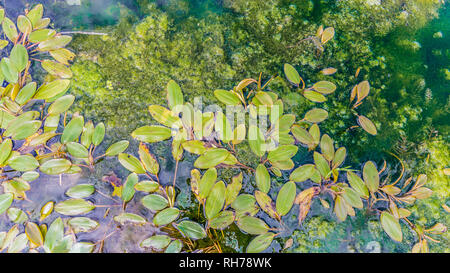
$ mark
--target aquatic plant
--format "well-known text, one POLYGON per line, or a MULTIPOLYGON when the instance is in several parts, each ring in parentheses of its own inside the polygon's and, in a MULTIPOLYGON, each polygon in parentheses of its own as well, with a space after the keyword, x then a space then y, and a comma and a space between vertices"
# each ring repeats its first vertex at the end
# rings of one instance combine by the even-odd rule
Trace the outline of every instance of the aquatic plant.
MULTIPOLYGON (((151 221, 153 225, 167 231, 167 235, 154 235, 140 242, 141 247, 165 252, 198 251, 192 241, 209 238, 211 245, 202 251, 222 251, 216 231, 235 225, 244 233, 256 235, 246 248, 247 253, 265 251, 284 228, 283 218, 291 211, 294 204, 299 204, 298 223, 304 225, 314 199, 318 199, 327 210, 331 205, 322 197, 331 193, 334 214, 341 221, 355 214, 355 210, 364 208, 376 215, 384 231, 395 241, 402 241, 403 235, 400 222, 407 223, 417 234, 419 240, 413 248, 413 252, 428 252, 428 240, 435 241, 432 234, 441 234, 446 231, 445 225, 439 223, 430 228, 414 225, 408 218, 410 213, 407 207, 416 200, 429 197, 433 191, 424 187, 427 177, 420 174, 413 184, 411 178, 400 183, 403 173, 391 184, 389 174, 382 180, 386 164, 379 170, 373 161, 365 161, 360 178, 350 166, 343 166, 347 155, 346 147, 335 148, 335 141, 327 134, 322 133, 318 125, 330 116, 327 110, 319 108, 307 109, 299 121, 294 114, 286 113, 283 101, 273 90, 267 90, 271 80, 263 84, 261 73, 258 79, 248 78, 241 81, 231 90, 215 90, 212 95, 221 103, 247 115, 250 119, 233 126, 234 116, 231 120, 221 110, 211 111, 200 109, 185 100, 180 86, 172 79, 166 84, 168 108, 158 105, 149 105, 150 115, 161 125, 148 125, 135 129, 130 136, 139 141, 138 158, 125 152, 129 145, 128 141, 117 141, 103 153, 95 153, 105 136, 105 126, 101 123, 95 126, 76 113, 66 122, 74 97, 65 94, 70 84, 71 73, 68 65, 74 54, 64 48, 70 41, 70 37, 59 34, 48 28, 41 40, 29 40, 45 32, 39 28, 46 28, 49 20, 42 18, 42 6, 38 5, 17 21, 19 32, 15 33, 16 25, 8 18, 3 18, 3 32, 13 44, 8 58, 4 57, 0 63, 1 74, 9 84, 2 90, 0 167, 4 194, 0 194, 0 213, 7 212, 9 219, 16 223, 9 231, 0 233, 0 248, 19 253, 28 246, 32 251, 61 252, 92 252, 95 244, 77 241, 74 235, 79 232, 88 232, 98 228, 98 223, 90 218, 81 216, 100 206, 84 199, 97 191, 92 184, 79 184, 69 189, 65 194, 71 198, 57 203, 48 202, 41 208, 40 222, 54 212, 71 218, 58 218, 48 227, 28 220, 27 214, 11 205, 15 202, 26 198, 26 191, 30 189, 29 181, 37 180, 39 174, 58 175, 80 173, 82 167, 92 170, 98 162, 107 157, 116 156, 121 165, 131 173, 122 185, 113 174, 104 178, 114 186, 113 194, 123 200, 123 211, 112 218, 119 223, 144 224, 149 222, 143 216, 126 211, 127 205, 136 195, 136 191, 149 193, 139 200, 144 207, 156 213, 151 221), (203 217, 181 217, 185 212, 178 208, 176 179, 178 164, 186 153, 198 156, 191 171, 190 189, 203 211, 203 217), (150 153, 148 144, 171 140, 171 151, 176 164, 173 182, 161 181, 159 177, 160 168, 157 157, 150 153), (39 89, 28 72, 32 60, 38 62, 49 74, 39 89), (237 152, 247 137, 250 152, 256 156, 255 167, 241 163, 237 152), (312 157, 312 163, 296 166, 293 159, 300 149, 305 149, 312 157), (253 187, 250 193, 243 193, 245 172, 251 174, 253 187), (230 177, 223 176, 223 169, 237 169, 237 175, 230 177), (260 210, 274 220, 269 224, 257 215, 260 210), (271 183, 276 176, 285 181, 279 189, 271 183), (257 123, 258 118, 267 121, 266 127, 257 123), (299 185, 308 187, 297 194, 299 185), (46 53, 57 61, 45 59, 46 53), (26 230, 19 235, 22 224, 26 230), (64 236, 66 230, 72 234, 64 236)), ((328 81, 319 81, 308 87, 293 66, 285 64, 285 76, 303 96, 316 103, 335 91, 337 86, 328 81)), ((355 109, 369 93, 368 82, 360 82, 350 96, 357 99, 355 109)), ((322 46, 334 36, 334 30, 326 28, 313 39, 322 46)), ((375 136, 374 126, 358 114, 359 125, 369 133, 375 136)), ((322 74, 333 74, 333 68, 327 68, 322 74)))
MULTIPOLYGON (((0 197, 0 213, 6 212, 11 221, 18 223, 7 232, 0 233, 1 249, 8 249, 8 252, 19 252, 25 248, 29 242, 30 250, 43 247, 46 252, 91 251, 94 245, 85 243, 77 243, 73 236, 64 236, 64 226, 61 219, 55 220, 48 230, 45 224, 39 225, 28 220, 27 214, 14 206, 14 202, 27 199, 27 192, 31 187, 30 182, 38 179, 41 174, 52 175, 73 174, 80 173, 83 167, 91 170, 96 163, 108 156, 114 156, 127 148, 129 141, 122 141, 113 145, 103 154, 96 153, 96 149, 103 141, 105 134, 105 127, 102 123, 95 125, 89 121, 85 122, 84 117, 76 113, 70 115, 68 111, 76 98, 72 95, 65 95, 70 86, 72 73, 69 67, 76 54, 64 47, 73 39, 69 36, 63 35, 48 27, 50 22, 50 18, 43 18, 43 6, 39 4, 32 9, 18 16, 16 23, 4 15, 4 9, 0 9, 0 16, 3 32, 8 40, 1 40, 2 46, 9 54, 0 60, 0 80, 7 83, 6 87, 1 87, 0 116, 0 179, 3 191, 0 197), (38 63, 48 74, 40 86, 33 79, 30 72, 34 68, 33 63, 38 63), (19 234, 19 224, 26 222, 25 233, 19 234)), ((83 200, 87 191, 93 191, 93 185, 78 186, 67 194, 75 199, 54 205, 51 201, 42 208, 40 222, 53 211, 63 214, 74 214, 73 207, 77 213, 89 211, 96 207, 92 203, 83 200)))

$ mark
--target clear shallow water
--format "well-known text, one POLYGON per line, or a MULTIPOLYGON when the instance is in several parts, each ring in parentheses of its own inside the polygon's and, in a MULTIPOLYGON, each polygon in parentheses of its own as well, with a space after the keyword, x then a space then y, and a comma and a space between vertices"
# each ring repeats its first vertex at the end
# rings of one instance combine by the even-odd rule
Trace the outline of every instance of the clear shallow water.
MULTIPOLYGON (((356 218, 328 228, 336 230, 321 234, 319 227, 325 225, 321 223, 311 227, 306 223, 298 229, 296 217, 299 206, 295 206, 287 216, 284 223, 286 226, 280 237, 266 252, 280 251, 286 239, 292 236, 296 229, 301 230, 293 246, 289 251, 301 251, 303 246, 322 252, 364 252, 379 248, 373 241, 379 242, 382 252, 407 251, 412 242, 400 245, 392 243, 387 236, 380 238, 371 229, 366 220, 375 218, 362 212, 358 214, 356 218), (322 241, 323 244, 314 245, 315 241, 322 241), (317 238, 305 238, 313 236, 317 238)), ((436 109, 444 106, 450 89, 448 81, 440 82, 434 75, 449 65, 448 59, 435 53, 440 50, 445 56, 445 50, 448 51, 449 37, 448 32, 449 18, 447 5, 439 19, 433 20, 416 36, 421 48, 412 56, 402 56, 405 60, 404 68, 415 64, 413 72, 423 76, 434 95, 432 100, 424 115, 432 116, 436 109), (439 40, 429 38, 439 31, 443 32, 443 38, 439 40)), ((65 31, 74 30, 93 30, 99 27, 116 24, 120 14, 118 2, 125 4, 136 13, 136 17, 142 16, 136 5, 129 1, 104 0, 95 2, 92 6, 67 6, 64 1, 41 1, 47 6, 46 15, 55 20, 55 25, 65 31)), ((35 203, 24 201, 22 208, 31 212, 32 217, 38 217, 40 206, 51 200, 57 202, 68 198, 63 194, 68 188, 78 183, 93 183, 102 192, 109 194, 113 188, 100 180, 102 175, 114 170, 118 172, 120 177, 125 177, 125 173, 120 173, 115 162, 106 162, 98 166, 99 171, 92 174, 86 173, 82 176, 64 176, 59 186, 59 178, 44 176, 31 184, 32 188, 27 197, 35 203)), ((108 218, 103 218, 106 208, 98 208, 86 215, 101 223, 101 227, 94 232, 87 234, 80 234, 79 239, 89 241, 97 241, 112 232, 116 231, 105 243, 104 252, 138 252, 143 250, 138 247, 139 242, 159 231, 150 225, 139 227, 127 225, 120 228, 108 218)), ((177 184, 180 188, 180 204, 191 210, 188 180, 193 161, 190 157, 179 165, 177 184)), ((228 236, 224 241, 229 250, 241 251, 251 238, 232 228, 224 233, 228 236)), ((163 170, 160 176, 162 183, 171 184, 175 167, 170 155, 166 153, 163 170)), ((127 211, 137 213, 151 220, 152 214, 138 203, 139 195, 127 205, 127 211)), ((17 12, 21 12, 26 2, 33 3, 38 1, 4 1, 9 16, 15 17, 17 12)), ((332 211, 323 209, 319 204, 314 203, 310 216, 323 216, 324 221, 333 222, 332 211)), ((395 37, 387 37, 385 41, 380 41, 380 52, 402 50, 394 46, 395 37)), ((221 10, 213 2, 209 6, 203 2, 194 13, 197 17, 209 9, 214 12, 221 10)), ((108 205, 116 203, 100 194, 96 194, 89 199, 96 204, 108 205)), ((390 99, 395 100, 397 87, 395 77, 390 84, 392 92, 390 99)), ((448 125, 447 118, 440 116, 440 124, 444 131, 448 125)), ((259 214, 267 223, 275 225, 274 220, 260 212, 259 214)), ((248 175, 244 180, 248 184, 243 191, 253 192, 248 175)), ((112 207, 109 215, 115 215, 121 211, 121 207, 112 207)), ((44 221, 50 223, 58 216, 54 214, 44 221)), ((414 137, 415 127, 411 125, 409 132, 414 137)), ((0 219, 0 223, 7 223, 4 214, 0 219)), ((283 180, 281 178, 276 185, 278 190, 283 180)), ((396 65, 392 68, 391 73, 395 74, 396 65)), ((418 87, 411 85, 410 89, 414 91, 418 87)), ((398 168, 391 167, 395 173, 398 168)), ((165 1, 161 1, 162 9, 165 1)), ((180 16, 186 15, 180 11, 180 16)))

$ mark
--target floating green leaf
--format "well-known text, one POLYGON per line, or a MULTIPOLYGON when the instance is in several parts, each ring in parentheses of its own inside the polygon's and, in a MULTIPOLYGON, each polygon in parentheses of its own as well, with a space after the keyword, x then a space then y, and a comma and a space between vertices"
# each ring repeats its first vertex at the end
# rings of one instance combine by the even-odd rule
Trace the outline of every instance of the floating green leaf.
POLYGON ((178 105, 182 105, 184 104, 183 95, 180 87, 175 81, 171 80, 170 80, 167 85, 167 98, 169 106, 171 110, 174 110, 174 107, 178 105))
POLYGON ((81 116, 75 116, 77 117, 73 117, 71 121, 65 126, 63 133, 61 137, 61 143, 65 144, 66 143, 75 141, 78 139, 82 132, 84 123, 84 118, 81 116))
POLYGON ((178 209, 174 207, 169 207, 171 208, 167 208, 159 212, 154 216, 153 220, 153 224, 156 226, 163 226, 168 224, 176 220, 178 217, 180 213, 179 209, 178 209))
POLYGON ((89 212, 95 208, 95 206, 90 202, 83 199, 68 199, 68 200, 57 203, 54 208, 55 211, 61 214, 66 215, 72 216, 75 215, 85 214, 89 212))
POLYGON ((321 139, 320 145, 321 149, 321 152, 325 158, 329 161, 331 161, 334 159, 334 155, 335 153, 333 140, 326 134, 324 134, 321 139))
POLYGON ((226 210, 221 212, 218 215, 211 219, 210 219, 208 223, 209 227, 213 228, 214 229, 218 229, 222 230, 224 229, 233 223, 235 218, 234 213, 231 211, 226 210))
POLYGON ((121 223, 122 225, 128 222, 130 223, 137 224, 145 224, 146 222, 146 220, 141 216, 136 214, 130 213, 121 213, 113 218, 114 220, 115 221, 121 223))
POLYGON ((207 219, 211 219, 217 215, 222 209, 224 205, 225 201, 225 195, 226 189, 225 185, 223 181, 220 181, 215 184, 207 198, 205 206, 205 214, 207 219))
POLYGON ((291 158, 297 153, 298 149, 298 147, 294 145, 280 145, 274 150, 269 152, 267 158, 270 161, 283 161, 287 160, 291 158))
POLYGON ((291 65, 286 63, 285 65, 284 63, 284 71, 286 76, 289 81, 295 84, 299 85, 301 80, 301 78, 299 74, 295 68, 291 65))
POLYGON ((137 129, 132 133, 132 137, 140 141, 150 143, 162 141, 168 139, 172 136, 171 129, 161 126, 157 126, 153 125, 155 126, 144 126, 137 129))
POLYGON ((105 126, 103 123, 99 123, 95 128, 92 135, 92 144, 96 146, 100 145, 103 140, 105 136, 105 126))
POLYGON ((133 197, 135 193, 135 186, 138 182, 138 177, 136 173, 131 173, 127 178, 127 179, 124 184, 122 190, 121 197, 124 202, 129 202, 133 197))
POLYGON ((376 135, 377 134, 377 130, 375 125, 374 125, 372 121, 364 116, 360 115, 362 116, 358 116, 358 124, 367 132, 372 135, 376 135))
POLYGON ((327 81, 320 81, 316 83, 315 83, 312 88, 318 92, 324 94, 329 94, 333 93, 336 89, 336 85, 331 82, 327 81))
POLYGON ((72 156, 76 158, 88 158, 89 154, 89 151, 83 145, 76 142, 70 142, 66 144, 67 150, 70 154, 72 156))
POLYGON ((86 217, 75 217, 69 219, 68 224, 73 231, 74 233, 87 232, 91 232, 98 228, 99 227, 99 223, 98 222, 86 217))
POLYGON ((59 79, 43 85, 39 87, 35 95, 34 94, 34 99, 49 99, 57 96, 67 91, 71 81, 66 79, 59 79))
POLYGON ((214 186, 217 179, 217 171, 215 168, 211 168, 207 170, 199 181, 198 184, 198 194, 201 199, 203 199, 207 198, 211 191, 214 186))
POLYGON ((290 181, 290 182, 285 183, 281 189, 280 190, 277 197, 276 204, 276 209, 279 215, 282 216, 287 214, 290 210, 293 205, 296 195, 296 186, 294 182, 290 181))
POLYGON ((29 241, 35 245, 40 246, 42 246, 44 242, 44 239, 41 231, 36 223, 31 222, 27 222, 26 226, 25 227, 25 233, 28 238, 29 241))
POLYGON ((340 221, 344 221, 346 219, 347 215, 347 205, 345 201, 342 197, 338 195, 335 199, 335 204, 334 211, 336 215, 340 221))
POLYGON ((108 156, 115 156, 121 153, 122 153, 127 149, 129 145, 129 141, 123 140, 113 144, 106 150, 105 155, 108 156))
POLYGON ((369 196, 369 192, 366 186, 361 178, 352 172, 350 171, 348 172, 347 173, 347 179, 352 188, 358 193, 360 197, 367 199, 369 196))
POLYGON ((326 101, 327 100, 325 96, 320 93, 319 93, 315 91, 309 90, 305 90, 303 93, 304 97, 311 101, 321 103, 326 101))
POLYGON ((119 161, 122 165, 123 166, 131 172, 134 172, 138 174, 143 174, 146 172, 140 161, 135 157, 131 155, 122 153, 121 152, 118 156, 118 159, 119 161))
POLYGON ((144 240, 140 243, 140 247, 145 248, 151 248, 159 250, 161 250, 168 246, 171 241, 171 239, 169 236, 165 235, 154 235, 144 240))
POLYGON ((19 44, 16 44, 11 51, 10 55, 10 59, 19 73, 23 71, 26 67, 28 64, 29 57, 26 49, 23 45, 19 44))
POLYGON ((11 193, 3 193, 5 194, 0 194, 0 214, 2 214, 11 206, 13 199, 14 195, 11 193))
POLYGON ((163 209, 167 207, 169 203, 168 204, 168 200, 164 197, 158 194, 153 194, 145 196, 141 199, 141 203, 147 208, 153 211, 158 211, 163 209))
POLYGON ((7 162, 10 167, 15 170, 24 172, 28 171, 32 171, 39 167, 39 162, 33 156, 29 155, 20 155, 22 156, 18 156, 11 159, 7 162))
POLYGON ((259 190, 265 193, 268 193, 270 189, 271 185, 271 181, 269 173, 267 169, 263 164, 259 164, 256 169, 255 177, 256 183, 256 184, 259 190))
POLYGON ((157 191, 159 189, 159 185, 157 182, 153 181, 148 181, 142 181, 138 183, 135 185, 135 189, 139 191, 148 192, 148 193, 157 191))
POLYGON ((353 207, 361 209, 363 208, 363 204, 359 195, 356 191, 348 187, 347 187, 343 189, 342 197, 345 199, 346 203, 353 207))
POLYGON ((403 237, 401 227, 398 219, 396 218, 392 215, 385 211, 381 213, 380 220, 382 226, 384 230, 392 239, 396 241, 401 242, 403 237))
POLYGON ((226 105, 240 105, 241 103, 241 101, 238 96, 234 93, 230 91, 224 90, 215 90, 214 93, 215 96, 218 100, 226 105))
POLYGON ((197 168, 203 169, 207 169, 212 168, 223 162, 229 155, 230 153, 225 149, 211 149, 207 151, 202 155, 194 162, 194 166, 197 168))
POLYGON ((95 191, 95 189, 93 185, 87 184, 79 184, 70 188, 66 191, 66 195, 72 198, 84 198, 88 197, 94 193, 95 191))
POLYGON ((371 192, 375 192, 378 190, 379 186, 379 175, 375 165, 372 161, 367 161, 369 162, 366 162, 363 168, 363 175, 364 181, 367 187, 371 192))
POLYGON ((267 232, 267 233, 259 235, 252 240, 247 247, 246 252, 247 253, 259 253, 263 251, 269 247, 273 240, 276 235, 276 234, 269 232, 267 232))
POLYGON ((245 232, 254 235, 258 235, 266 233, 269 229, 268 225, 262 220, 258 218, 250 216, 243 216, 238 219, 236 223, 239 228, 240 229, 245 232))
POLYGON ((280 219, 280 216, 277 211, 274 203, 272 200, 266 193, 256 190, 254 194, 255 198, 262 210, 268 214, 271 217, 275 219, 280 219))
POLYGON ((67 171, 71 168, 72 164, 69 160, 65 159, 52 159, 47 161, 40 166, 40 171, 45 174, 52 175, 62 174, 63 173, 67 171))

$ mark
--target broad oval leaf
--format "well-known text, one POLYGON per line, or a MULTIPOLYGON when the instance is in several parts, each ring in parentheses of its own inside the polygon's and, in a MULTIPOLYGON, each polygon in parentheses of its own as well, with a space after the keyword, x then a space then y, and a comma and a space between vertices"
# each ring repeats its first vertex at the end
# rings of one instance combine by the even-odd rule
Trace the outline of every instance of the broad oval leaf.
POLYGON ((14 198, 14 195, 11 193, 3 193, 5 194, 0 194, 0 214, 3 214, 11 205, 14 198))
POLYGON ((134 186, 135 188, 135 190, 140 191, 147 192, 149 193, 157 191, 159 189, 159 185, 158 183, 154 181, 150 181, 146 180, 147 181, 142 181, 138 183, 134 186))
POLYGON ((47 161, 40 166, 40 171, 45 174, 52 175, 62 174, 63 173, 67 171, 72 167, 72 163, 69 160, 65 159, 52 159, 47 161))
POLYGON ((342 196, 345 200, 347 204, 351 205, 353 207, 361 209, 363 208, 363 204, 359 195, 356 191, 348 187, 345 187, 343 191, 342 196))
POLYGON ((226 210, 221 212, 218 215, 208 221, 208 226, 214 229, 218 229, 222 230, 224 229, 233 223, 235 218, 234 213, 231 211, 226 210))
POLYGON ((298 149, 298 147, 294 145, 280 145, 274 150, 269 152, 267 158, 270 161, 282 161, 287 160, 291 158, 297 153, 298 149))
POLYGON ((69 215, 69 216, 85 214, 89 212, 95 208, 95 206, 90 202, 83 199, 68 199, 68 200, 60 202, 55 205, 54 210, 59 213, 65 215, 69 215))
POLYGON ((178 105, 182 105, 184 104, 183 95, 180 87, 175 81, 171 80, 170 80, 167 85, 167 96, 168 104, 171 110, 175 110, 173 109, 178 105))
POLYGON ((79 184, 70 188, 66 191, 66 195, 72 198, 85 198, 91 196, 95 191, 95 189, 93 185, 87 184, 79 184))
POLYGON ((310 90, 306 90, 303 92, 303 96, 309 100, 313 102, 321 103, 326 101, 327 100, 325 96, 318 92, 310 90))
POLYGON ((44 239, 41 231, 39 227, 36 223, 31 222, 27 222, 27 223, 25 227, 25 233, 28 238, 29 241, 35 245, 40 246, 42 246, 44 242, 44 239))
POLYGON ((271 217, 278 220, 280 219, 280 215, 278 213, 272 200, 266 193, 256 190, 254 194, 255 198, 262 210, 268 214, 271 217))
POLYGON ((299 85, 301 80, 301 78, 299 74, 295 68, 291 65, 286 63, 285 65, 284 63, 284 71, 286 76, 289 81, 297 85, 299 85))
POLYGON ((15 170, 24 172, 31 171, 35 170, 39 166, 39 162, 33 156, 29 155, 22 155, 13 158, 7 162, 10 167, 15 170))
POLYGON ((268 193, 270 189, 271 185, 271 182, 270 175, 267 169, 263 164, 259 164, 256 169, 255 178, 257 187, 261 192, 268 193))
POLYGON ((123 166, 131 172, 133 172, 139 174, 143 174, 146 172, 140 161, 135 157, 131 155, 122 153, 121 152, 118 156, 118 159, 119 161, 122 165, 123 166))
POLYGON ((238 96, 234 93, 230 91, 224 90, 215 90, 214 93, 215 96, 218 100, 226 105, 240 105, 241 103, 241 101, 238 96))
POLYGON ((358 124, 367 132, 372 135, 376 135, 377 134, 377 130, 375 125, 374 125, 372 121, 364 116, 360 115, 362 116, 358 116, 358 124))
POLYGON ((207 198, 205 206, 205 214, 207 219, 211 219, 217 215, 222 209, 224 205, 225 201, 225 195, 226 189, 225 185, 223 181, 220 181, 215 184, 207 198))
POLYGON ((154 216, 153 220, 153 224, 156 226, 163 226, 168 224, 176 220, 178 217, 180 213, 179 209, 174 207, 169 207, 171 208, 167 208, 159 212, 154 216))
POLYGON ((123 140, 113 144, 106 150, 105 155, 108 156, 115 156, 121 153, 122 153, 127 149, 129 145, 129 141, 123 140))
POLYGON ((168 139, 172 136, 171 129, 166 127, 153 125, 154 126, 144 126, 137 129, 132 133, 132 137, 140 141, 150 143, 162 141, 168 139))
POLYGON ((358 193, 360 197, 367 199, 369 197, 369 193, 368 189, 361 178, 352 172, 350 171, 348 172, 347 173, 347 179, 352 188, 358 193))
POLYGON ((158 194, 152 194, 150 195, 145 196, 141 199, 141 203, 147 208, 153 211, 158 211, 163 209, 167 207, 169 204, 168 200, 164 197, 158 194))
POLYGON ((294 182, 290 181, 290 182, 285 183, 281 189, 280 190, 277 197, 276 204, 276 209, 279 215, 282 216, 287 214, 293 206, 296 195, 296 186, 294 182))
POLYGON ((334 158, 335 151, 334 150, 334 143, 332 139, 326 134, 324 134, 321 139, 320 145, 321 151, 321 152, 325 158, 329 161, 332 161, 334 158))
POLYGON ((318 92, 324 94, 329 94, 333 93, 336 89, 336 85, 331 82, 327 81, 320 81, 316 83, 315 83, 312 88, 318 92))
POLYGON ((269 232, 266 233, 258 236, 253 239, 249 244, 246 249, 246 253, 259 253, 263 251, 269 247, 273 240, 276 235, 276 234, 269 232))
POLYGON ((150 105, 148 109, 152 117, 157 121, 163 125, 173 128, 179 128, 183 125, 181 120, 176 114, 169 110, 164 107, 157 105, 150 105))
POLYGON ((345 201, 340 195, 336 196, 335 201, 334 211, 336 215, 340 221, 344 221, 346 219, 347 215, 347 205, 345 201))
POLYGON ((295 182, 303 182, 311 178, 314 174, 315 170, 315 166, 312 164, 305 164, 295 169, 291 174, 289 179, 295 182))
POLYGON ((59 79, 43 85, 39 87, 35 95, 34 94, 34 99, 49 99, 57 96, 67 91, 71 81, 66 79, 59 79))
POLYGON ((193 240, 197 240, 205 238, 207 235, 205 229, 199 224, 195 222, 187 220, 185 220, 176 225, 177 229, 183 234, 193 240))
POLYGON ((396 241, 401 242, 403 237, 401 227, 398 219, 396 218, 392 215, 385 211, 381 213, 380 220, 382 226, 384 230, 392 239, 396 241))
POLYGON ((211 149, 207 151, 202 155, 194 162, 194 166, 197 168, 202 169, 207 169, 212 168, 216 166, 226 160, 230 153, 225 149, 211 149))
POLYGON ((59 98, 52 103, 48 109, 48 114, 51 115, 56 115, 64 112, 68 110, 73 103, 75 99, 75 96, 71 95, 66 95, 64 96, 59 98))
POLYGON ((198 194, 201 199, 207 198, 215 184, 217 179, 217 171, 215 168, 211 168, 207 170, 199 181, 198 184, 198 194))
POLYGON ((314 123, 319 123, 323 121, 328 117, 328 113, 326 110, 318 108, 316 108, 309 110, 305 115, 304 120, 314 123))
POLYGON ((366 162, 363 168, 363 175, 364 181, 367 187, 371 192, 375 192, 378 190, 379 186, 379 175, 375 165, 372 161, 367 161, 369 162, 366 162))
POLYGON ((77 142, 70 142, 66 144, 67 150, 71 156, 75 157, 76 158, 88 158, 89 154, 89 152, 86 147, 85 147, 77 142))
POLYGON ((157 250, 161 250, 168 246, 171 241, 171 239, 169 236, 165 235, 154 235, 144 240, 140 243, 140 247, 145 248, 152 248, 157 250))
POLYGON ((114 221, 124 224, 128 222, 130 223, 137 224, 141 225, 146 223, 146 219, 139 215, 131 213, 121 213, 113 218, 114 220, 114 221))
POLYGON ((103 140, 105 136, 105 126, 103 123, 99 123, 95 128, 92 134, 92 144, 96 146, 100 145, 103 140))
POLYGON ((61 143, 65 144, 69 142, 72 142, 77 141, 83 130, 84 122, 84 118, 81 116, 75 116, 77 117, 73 117, 71 121, 65 126, 63 133, 61 137, 61 143))
POLYGON ((262 220, 258 218, 252 216, 248 216, 244 215, 239 218, 236 223, 240 230, 241 230, 249 234, 256 235, 258 235, 266 233, 269 229, 268 225, 262 220))
POLYGON ((75 233, 86 232, 90 232, 95 230, 99 227, 99 223, 87 217, 75 217, 69 219, 68 224, 73 231, 75 233))
POLYGON ((138 177, 136 173, 131 173, 127 178, 123 186, 121 194, 121 199, 125 202, 129 202, 133 197, 135 193, 135 186, 138 182, 138 177))

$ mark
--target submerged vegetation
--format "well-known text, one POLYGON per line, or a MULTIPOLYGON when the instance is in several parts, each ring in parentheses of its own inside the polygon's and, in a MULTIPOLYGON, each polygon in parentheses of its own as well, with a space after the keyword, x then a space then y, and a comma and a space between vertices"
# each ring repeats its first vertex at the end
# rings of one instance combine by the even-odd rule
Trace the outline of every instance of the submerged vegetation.
MULTIPOLYGON (((424 100, 403 92, 402 97, 413 98, 414 111, 403 100, 389 101, 383 76, 387 60, 373 53, 374 39, 384 37, 395 29, 407 29, 413 32, 428 22, 423 17, 436 15, 439 1, 388 1, 382 9, 377 1, 336 1, 328 8, 320 1, 246 1, 225 1, 217 14, 189 15, 188 8, 181 15, 166 5, 164 12, 154 4, 142 5, 141 13, 149 15, 134 26, 129 14, 122 17, 116 27, 103 29, 109 35, 79 36, 70 45, 77 55, 66 48, 73 38, 48 27, 51 19, 43 18, 43 5, 37 5, 13 22, 1 11, 4 53, 0 63, 1 79, 7 83, 1 90, 1 115, 0 172, 1 178, 0 211, 13 225, 0 233, 0 249, 9 252, 83 252, 102 251, 105 240, 117 230, 97 241, 84 241, 79 234, 98 230, 102 224, 88 216, 92 210, 106 208, 104 217, 120 225, 152 226, 158 231, 138 242, 140 249, 169 252, 280 251, 300 252, 315 251, 381 251, 379 237, 389 237, 393 242, 383 246, 384 251, 423 252, 448 250, 448 149, 447 135, 439 135, 430 120, 415 128, 420 134, 408 136, 407 122, 418 118, 424 100), (46 202, 37 214, 20 209, 20 203, 29 201, 26 193, 38 183, 42 175, 57 175, 61 184, 64 178, 79 173, 103 176, 103 184, 77 184, 65 192, 65 200, 46 202), (360 234, 361 240, 343 250, 337 241, 349 223, 370 231, 370 236, 360 234), (197 108, 194 97, 201 97, 205 102, 235 107, 246 119, 240 120, 221 111, 197 108), (124 169, 116 167, 108 175, 98 168, 106 163, 116 164, 115 156, 124 169), (114 204, 98 204, 89 199, 95 194, 106 195, 114 204), (99 191, 106 185, 114 189, 109 195, 99 191), (179 179, 182 162, 185 180, 179 179), (52 222, 46 222, 51 214, 57 214, 52 222), (265 127, 256 121, 267 120, 265 127), (103 142, 113 143, 105 148, 103 142)), ((188 6, 189 1, 174 1, 173 5, 188 6)))

